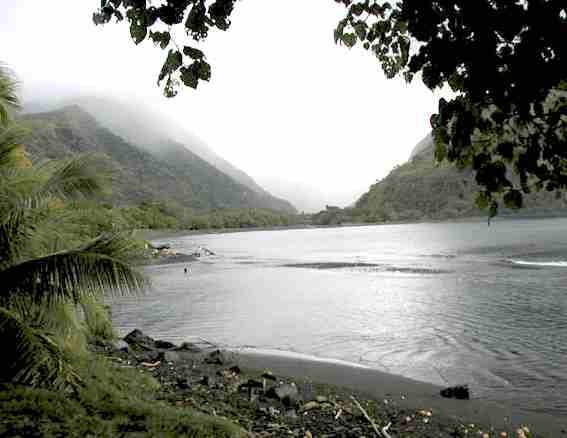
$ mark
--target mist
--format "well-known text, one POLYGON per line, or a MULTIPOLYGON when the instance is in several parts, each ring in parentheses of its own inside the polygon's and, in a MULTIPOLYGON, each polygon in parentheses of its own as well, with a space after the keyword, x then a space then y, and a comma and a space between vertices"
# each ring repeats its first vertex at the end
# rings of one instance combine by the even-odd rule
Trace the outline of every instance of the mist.
MULTIPOLYGON (((212 80, 196 90, 182 90, 175 99, 165 99, 155 82, 165 54, 148 41, 136 47, 130 39, 127 25, 111 24, 99 28, 93 25, 90 16, 100 2, 64 2, 56 9, 46 3, 29 0, 8 0, 3 7, 0 30, 3 60, 20 78, 25 103, 65 102, 87 96, 115 100, 131 108, 143 108, 143 123, 148 129, 191 145, 240 169, 274 195, 287 198, 300 210, 314 211, 328 205, 346 206, 352 204, 377 179, 383 178, 394 166, 407 160, 416 143, 429 131, 429 116, 436 111, 438 97, 417 81, 409 85, 400 79, 386 80, 376 60, 361 50, 348 50, 333 43, 332 32, 344 9, 330 0, 299 1, 247 0, 237 4, 229 32, 211 34, 203 47, 213 70, 212 80)), ((107 118, 119 122, 119 116, 107 118)))

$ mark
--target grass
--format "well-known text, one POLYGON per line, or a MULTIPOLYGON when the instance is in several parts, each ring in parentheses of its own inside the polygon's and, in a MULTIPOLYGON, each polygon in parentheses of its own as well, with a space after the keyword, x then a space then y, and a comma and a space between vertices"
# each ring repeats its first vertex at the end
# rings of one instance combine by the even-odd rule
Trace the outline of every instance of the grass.
POLYGON ((92 357, 82 365, 82 382, 78 387, 64 391, 55 391, 8 384, 0 385, 0 436, 21 437, 47 437, 56 436, 79 437, 119 437, 123 436, 146 437, 245 437, 245 432, 229 421, 196 413, 186 408, 171 406, 154 398, 159 385, 152 377, 138 370, 129 368, 118 368, 103 358, 92 357))

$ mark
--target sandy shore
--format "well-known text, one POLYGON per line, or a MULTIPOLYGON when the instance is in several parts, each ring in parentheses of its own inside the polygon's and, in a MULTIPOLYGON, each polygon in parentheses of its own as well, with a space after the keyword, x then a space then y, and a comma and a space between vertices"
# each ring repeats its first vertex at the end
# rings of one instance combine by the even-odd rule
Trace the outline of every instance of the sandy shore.
POLYGON ((260 351, 247 350, 236 354, 235 360, 244 367, 259 369, 269 369, 276 373, 294 378, 309 379, 321 383, 345 388, 379 401, 386 399, 395 399, 400 407, 413 411, 428 409, 442 416, 464 424, 472 423, 500 430, 513 430, 522 425, 528 425, 537 436, 550 437, 567 437, 567 418, 560 418, 548 415, 528 413, 515 411, 501 404, 480 400, 457 400, 440 397, 441 387, 373 369, 336 361, 319 360, 315 358, 305 358, 260 351))
POLYGON ((567 419, 548 415, 519 412, 497 403, 480 400, 460 400, 443 398, 440 394, 441 387, 351 363, 279 351, 249 349, 227 350, 220 351, 208 343, 185 343, 179 346, 163 341, 155 341, 138 330, 123 338, 130 346, 116 350, 104 350, 122 366, 135 367, 151 374, 161 383, 162 399, 179 406, 187 406, 207 414, 222 416, 240 424, 248 430, 262 437, 305 437, 308 430, 314 436, 353 438, 363 436, 375 436, 371 424, 362 414, 353 397, 370 412, 371 417, 382 426, 391 424, 392 438, 443 437, 485 437, 478 432, 487 433, 490 438, 517 437, 515 431, 522 426, 528 426, 532 433, 529 438, 541 437, 554 438, 567 437, 567 419), (293 391, 288 401, 278 390, 293 391))

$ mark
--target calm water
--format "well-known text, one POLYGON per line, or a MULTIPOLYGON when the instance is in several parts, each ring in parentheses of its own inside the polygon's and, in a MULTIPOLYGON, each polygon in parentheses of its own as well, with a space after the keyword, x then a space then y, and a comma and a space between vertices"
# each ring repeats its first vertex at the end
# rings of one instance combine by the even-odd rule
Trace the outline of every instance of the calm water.
POLYGON ((200 337, 221 345, 279 349, 350 361, 437 384, 470 383, 475 397, 503 401, 522 409, 567 415, 567 219, 496 221, 488 228, 486 222, 446 224, 414 224, 187 236, 165 240, 181 252, 191 252, 201 244, 217 253, 191 265, 191 275, 183 274, 183 264, 147 267, 156 291, 141 298, 117 299, 113 304, 114 319, 122 333, 138 326, 155 337, 176 341, 200 337))

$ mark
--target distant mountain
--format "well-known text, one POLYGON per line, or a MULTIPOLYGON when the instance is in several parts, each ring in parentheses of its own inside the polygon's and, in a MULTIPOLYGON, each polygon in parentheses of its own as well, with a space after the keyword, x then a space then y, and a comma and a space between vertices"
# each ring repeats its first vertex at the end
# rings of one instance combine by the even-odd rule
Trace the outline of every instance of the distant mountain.
MULTIPOLYGON (((474 179, 472 171, 462 171, 447 163, 437 164, 434 159, 434 145, 432 137, 429 133, 423 140, 419 142, 411 153, 409 161, 393 169, 388 176, 370 187, 369 191, 362 195, 355 204, 355 214, 369 221, 445 219, 488 214, 475 207, 474 200, 479 188, 474 179)), ((567 214, 567 205, 560 193, 538 192, 524 197, 524 209, 516 211, 501 209, 500 214, 527 214, 544 215, 567 214)))
POLYGON ((172 142, 169 146, 163 148, 161 154, 153 154, 132 144, 103 126, 90 114, 77 105, 71 105, 55 111, 22 115, 22 119, 31 129, 26 148, 33 158, 63 158, 71 153, 100 152, 109 156, 115 168, 119 169, 119 176, 113 184, 113 198, 116 202, 123 203, 139 202, 145 200, 173 200, 184 206, 201 210, 217 208, 267 208, 278 210, 293 211, 293 207, 288 203, 257 192, 239 183, 181 145, 172 142))
MULTIPOLYGON (((101 124, 134 145, 141 147, 152 153, 159 153, 163 143, 174 142, 189 150, 238 182, 261 194, 266 198, 271 196, 266 190, 259 185, 248 175, 218 155, 203 141, 184 127, 173 122, 156 111, 151 110, 145 103, 135 101, 125 102, 105 97, 84 96, 80 97, 68 98, 60 102, 53 102, 48 103, 39 101, 31 102, 26 105, 26 112, 33 112, 44 111, 71 104, 77 104, 95 117, 101 124)), ((271 201, 275 205, 279 205, 278 210, 290 210, 290 205, 284 201, 279 204, 276 199, 271 201)))

